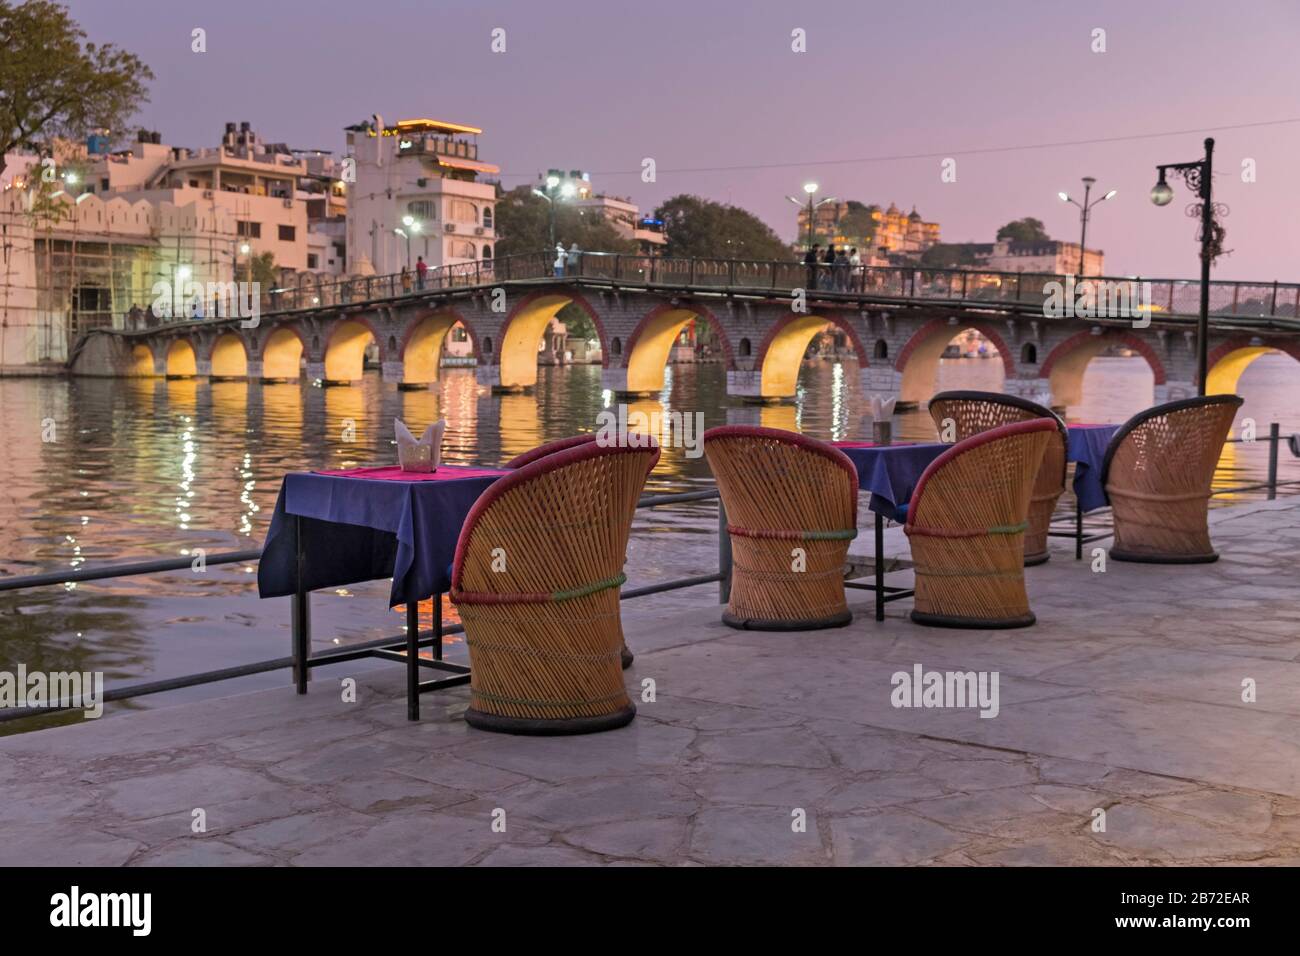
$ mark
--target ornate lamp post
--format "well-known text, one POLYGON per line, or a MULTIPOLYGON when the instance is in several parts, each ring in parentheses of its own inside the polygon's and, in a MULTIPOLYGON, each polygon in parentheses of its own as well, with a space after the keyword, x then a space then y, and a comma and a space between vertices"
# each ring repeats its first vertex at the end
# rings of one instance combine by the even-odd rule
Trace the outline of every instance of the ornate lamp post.
POLYGON ((1065 192, 1058 192, 1059 198, 1064 202, 1072 203, 1080 209, 1080 216, 1082 224, 1078 276, 1081 280, 1085 273, 1086 234, 1092 208, 1098 204, 1116 196, 1117 190, 1111 190, 1097 200, 1089 201, 1090 191, 1096 180, 1091 176, 1081 179, 1085 186, 1085 195, 1082 203, 1073 199, 1065 192))
MULTIPOLYGON (((807 247, 811 249, 814 237, 814 214, 816 209, 824 204, 835 201, 835 197, 827 197, 814 201, 814 196, 820 186, 815 182, 808 182, 802 187, 807 195, 806 213, 808 222, 808 230, 807 247)), ((787 194, 786 198, 797 206, 804 205, 800 200, 787 194)))
POLYGON ((1206 394, 1209 293, 1210 272, 1213 261, 1221 254, 1225 230, 1215 216, 1227 214, 1226 207, 1212 201, 1212 156, 1215 139, 1207 138, 1204 142, 1205 154, 1202 160, 1185 163, 1157 165, 1158 181, 1151 191, 1151 201, 1158 206, 1168 205, 1173 199, 1173 191, 1166 181, 1168 170, 1180 174, 1188 188, 1196 192, 1199 202, 1187 206, 1187 216, 1200 218, 1201 263, 1200 302, 1197 328, 1198 372, 1198 395, 1206 394))

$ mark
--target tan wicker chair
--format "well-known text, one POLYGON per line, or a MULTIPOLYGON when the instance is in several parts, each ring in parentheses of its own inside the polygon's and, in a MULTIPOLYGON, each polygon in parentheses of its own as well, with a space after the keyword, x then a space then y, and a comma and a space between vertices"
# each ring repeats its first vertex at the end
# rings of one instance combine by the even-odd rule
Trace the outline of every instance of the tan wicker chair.
POLYGON ((727 513, 733 557, 731 593, 722 621, 735 628, 786 631, 844 626, 851 621, 843 581, 849 543, 857 534, 858 475, 851 461, 835 447, 792 432, 763 427, 728 426, 707 430, 703 446, 727 513))
POLYGON ((1049 561, 1048 536, 1052 516, 1065 487, 1068 446, 1068 431, 1064 422, 1048 408, 1020 397, 980 391, 949 391, 936 394, 928 403, 931 416, 942 436, 947 419, 955 425, 953 440, 959 441, 1000 425, 1039 418, 1051 419, 1057 423, 1059 434, 1048 442, 1031 497, 1025 541, 1024 565, 1031 566, 1049 561))
POLYGON ((1030 498, 1045 448, 1057 431, 1056 421, 1037 417, 981 432, 954 445, 931 463, 921 477, 909 503, 904 529, 910 540, 916 575, 913 621, 924 625, 971 628, 1007 628, 1028 626, 1035 622, 1024 586, 1024 542, 1030 498))
POLYGON ((632 720, 636 711, 625 690, 619 656, 623 644, 619 594, 632 518, 647 475, 659 457, 659 448, 605 447, 588 441, 536 460, 495 482, 474 505, 461 532, 452 574, 452 598, 463 619, 471 664, 471 702, 465 720, 480 729, 520 734, 568 734, 593 732, 623 726, 632 720))
POLYGON ((1114 514, 1114 543, 1108 554, 1116 560, 1158 563, 1206 563, 1218 560, 1208 533, 1208 505, 1214 471, 1242 398, 1235 395, 1214 395, 1171 402, 1150 408, 1129 420, 1114 434, 1103 461, 1101 478, 1114 514))

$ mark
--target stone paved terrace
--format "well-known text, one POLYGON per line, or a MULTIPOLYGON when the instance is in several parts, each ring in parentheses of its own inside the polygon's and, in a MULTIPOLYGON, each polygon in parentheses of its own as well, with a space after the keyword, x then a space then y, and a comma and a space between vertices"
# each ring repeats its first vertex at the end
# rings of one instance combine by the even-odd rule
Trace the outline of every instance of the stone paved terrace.
POLYGON ((921 629, 905 620, 910 601, 892 604, 885 624, 872 621, 866 592, 852 592, 858 617, 844 630, 790 634, 743 633, 723 628, 704 588, 694 608, 674 599, 659 618, 652 599, 627 604, 627 639, 639 655, 628 681, 656 680, 657 696, 627 729, 582 738, 518 738, 475 731, 463 723, 467 689, 423 696, 424 719, 416 726, 404 720, 402 667, 378 661, 317 672, 306 699, 280 688, 155 709, 0 740, 0 864, 1037 864, 1300 863, 1300 504, 1294 500, 1216 510, 1211 517, 1222 560, 1214 566, 1175 567, 1113 564, 1101 575, 1059 549, 1050 564, 1027 572, 1039 626, 1009 633, 921 629), (890 675, 918 663, 928 669, 1000 671, 1000 714, 987 720, 972 710, 894 709, 890 675), (338 679, 357 676, 360 702, 341 703, 338 679), (206 810, 208 833, 189 832, 194 807, 206 810), (1240 700, 1245 678, 1256 681, 1257 703, 1240 700), (793 809, 806 810, 807 832, 792 831, 793 809), (1105 833, 1090 828, 1095 808, 1106 810, 1105 833), (504 834, 491 828, 497 807, 507 814, 504 834))

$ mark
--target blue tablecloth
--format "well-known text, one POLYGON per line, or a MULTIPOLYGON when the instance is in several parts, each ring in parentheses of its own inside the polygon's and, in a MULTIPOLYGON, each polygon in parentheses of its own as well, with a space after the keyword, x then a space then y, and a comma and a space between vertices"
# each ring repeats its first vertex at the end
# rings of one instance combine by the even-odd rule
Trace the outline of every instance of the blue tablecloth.
POLYGON ((1111 439, 1120 426, 1116 425, 1072 425, 1068 427, 1069 435, 1067 458, 1076 463, 1073 488, 1081 510, 1086 512, 1107 506, 1108 502, 1101 480, 1101 471, 1106 451, 1111 439))
POLYGON ((914 489, 926 467, 951 446, 943 443, 877 445, 848 442, 834 444, 850 458, 857 470, 860 490, 871 492, 869 509, 895 521, 904 520, 899 508, 908 504, 914 489))
POLYGON ((303 583, 307 591, 391 577, 390 607, 423 599, 450 589, 448 569, 454 558, 457 540, 466 515, 484 490, 507 471, 440 465, 436 480, 382 480, 313 473, 292 473, 285 475, 258 568, 259 593, 262 598, 290 595, 296 591, 295 516, 302 518, 304 561, 303 583))

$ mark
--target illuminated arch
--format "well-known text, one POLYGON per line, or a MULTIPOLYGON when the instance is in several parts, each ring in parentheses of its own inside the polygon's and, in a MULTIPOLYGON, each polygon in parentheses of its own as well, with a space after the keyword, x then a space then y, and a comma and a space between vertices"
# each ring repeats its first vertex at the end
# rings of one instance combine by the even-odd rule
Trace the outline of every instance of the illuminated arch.
POLYGON ((298 333, 292 328, 283 326, 274 330, 267 338, 262 349, 262 378, 269 380, 297 380, 300 375, 300 364, 304 349, 304 344, 298 333))
POLYGON ((1221 344, 1207 355, 1207 372, 1206 394, 1235 394, 1242 374, 1259 356, 1271 352, 1285 353, 1300 362, 1300 342, 1279 342, 1273 345, 1259 344, 1261 340, 1254 340, 1244 337, 1238 337, 1221 344))
POLYGON ((470 325, 454 310, 444 309, 422 315, 410 323, 400 349, 400 354, 403 365, 403 384, 430 384, 438 381, 442 346, 450 331, 458 322, 467 330, 473 354, 479 358, 479 349, 477 339, 470 325))
POLYGON ((1005 379, 1015 378, 1015 362, 1012 352, 1000 334, 988 323, 961 319, 951 324, 945 319, 936 318, 929 321, 915 332, 899 352, 894 366, 902 375, 899 400, 904 403, 922 404, 930 398, 935 389, 940 359, 947 346, 955 336, 968 329, 973 329, 984 335, 997 349, 1002 362, 1005 379))
POLYGON ((623 365, 627 370, 627 392, 647 394, 661 391, 664 386, 666 365, 677 338, 683 328, 693 319, 707 322, 723 348, 727 369, 733 368, 731 346, 722 325, 710 311, 696 304, 676 306, 666 303, 655 308, 641 319, 629 339, 623 365))
POLYGON ((1111 346, 1122 345, 1139 353, 1146 360, 1152 371, 1155 386, 1166 384, 1167 378, 1163 364, 1153 348, 1143 339, 1119 329, 1105 329, 1095 336, 1091 330, 1085 330, 1069 337, 1052 349, 1040 367, 1039 376, 1049 380, 1053 404, 1064 406, 1081 404, 1083 377, 1087 364, 1096 356, 1111 346))
POLYGON ((371 341, 379 341, 372 328, 361 319, 348 319, 335 324, 326 343, 324 361, 325 381, 333 383, 348 383, 360 380, 364 373, 364 353, 371 341))
POLYGON ((247 376, 247 354, 243 340, 234 332, 227 332, 218 337, 212 346, 210 375, 214 378, 242 378, 247 376))
POLYGON ((762 398, 786 398, 795 396, 798 376, 807 347, 817 333, 830 326, 845 332, 857 356, 860 366, 865 368, 869 363, 868 353, 858 334, 847 321, 833 313, 826 315, 811 315, 787 313, 770 327, 758 350, 756 365, 761 369, 760 394, 762 398))
POLYGON ((132 347, 130 365, 128 374, 133 377, 152 377, 156 375, 155 359, 152 351, 147 345, 137 344, 132 347))
POLYGON ((505 389, 523 389, 535 386, 537 379, 537 356, 539 344, 549 323, 562 308, 571 303, 581 308, 592 321, 600 341, 602 350, 602 365, 608 365, 608 351, 605 346, 607 340, 602 323, 597 313, 581 295, 572 291, 541 290, 523 298, 511 312, 502 331, 499 356, 499 385, 505 389))
POLYGON ((197 375, 197 360, 195 351, 189 340, 177 338, 173 340, 168 347, 166 358, 166 376, 171 377, 193 377, 197 375))

